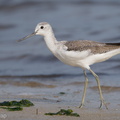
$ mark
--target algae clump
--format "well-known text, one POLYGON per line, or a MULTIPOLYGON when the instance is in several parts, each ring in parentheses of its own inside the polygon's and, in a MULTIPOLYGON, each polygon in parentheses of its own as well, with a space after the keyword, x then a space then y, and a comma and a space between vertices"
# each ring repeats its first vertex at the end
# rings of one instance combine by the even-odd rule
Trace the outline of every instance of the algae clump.
POLYGON ((73 110, 69 109, 68 110, 62 109, 61 110, 55 113, 45 113, 45 115, 61 115, 72 116, 79 117, 81 116, 77 113, 73 113, 73 110))
POLYGON ((23 110, 23 107, 27 107, 34 106, 34 104, 28 100, 24 99, 23 99, 19 101, 5 101, 0 103, 0 108, 6 109, 10 111, 19 111, 23 110))

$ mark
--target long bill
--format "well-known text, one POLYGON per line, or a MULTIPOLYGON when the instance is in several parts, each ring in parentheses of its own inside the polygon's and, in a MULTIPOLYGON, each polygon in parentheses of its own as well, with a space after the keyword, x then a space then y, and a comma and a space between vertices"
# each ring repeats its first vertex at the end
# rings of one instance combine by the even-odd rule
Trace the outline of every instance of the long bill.
POLYGON ((21 39, 17 40, 17 42, 20 42, 27 39, 28 38, 33 36, 36 35, 36 32, 31 33, 30 35, 28 35, 21 39))

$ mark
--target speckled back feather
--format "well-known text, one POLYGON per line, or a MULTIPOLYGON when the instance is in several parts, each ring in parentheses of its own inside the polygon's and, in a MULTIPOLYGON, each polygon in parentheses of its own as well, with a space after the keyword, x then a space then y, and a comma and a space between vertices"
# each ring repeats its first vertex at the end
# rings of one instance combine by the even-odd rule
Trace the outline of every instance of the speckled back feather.
POLYGON ((96 54, 99 53, 100 54, 108 52, 116 49, 120 48, 120 43, 101 43, 93 41, 83 40, 80 40, 76 41, 67 41, 65 44, 66 47, 67 45, 67 51, 82 51, 89 50, 90 49, 92 54, 96 54))

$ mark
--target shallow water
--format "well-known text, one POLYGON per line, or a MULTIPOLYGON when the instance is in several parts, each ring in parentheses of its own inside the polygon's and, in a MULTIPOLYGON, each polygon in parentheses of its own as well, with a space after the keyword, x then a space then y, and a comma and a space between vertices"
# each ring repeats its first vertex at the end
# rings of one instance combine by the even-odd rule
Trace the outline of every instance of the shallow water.
MULTIPOLYGON (((120 42, 120 0, 104 0, 105 1, 97 0, 98 1, 92 0, 87 1, 77 0, 68 2, 66 1, 43 1, 38 0, 30 1, 31 0, 23 1, 25 0, 17 1, 13 0, 9 1, 5 0, 1 0, 0 3, 0 73, 1 87, 1 94, 24 94, 22 93, 36 95, 36 91, 43 91, 46 95, 44 96, 49 96, 49 90, 51 90, 52 95, 57 94, 53 92, 55 91, 60 92, 61 90, 66 92, 68 88, 73 91, 68 94, 69 97, 72 93, 74 97, 73 100, 75 102, 79 101, 76 94, 74 96, 74 92, 79 92, 83 90, 83 84, 79 86, 78 85, 68 86, 63 84, 68 84, 74 82, 83 82, 84 80, 83 74, 81 69, 65 65, 56 59, 50 52, 47 48, 42 37, 40 36, 35 36, 25 41, 18 43, 15 41, 33 32, 35 27, 37 23, 44 21, 49 22, 53 27, 53 29, 58 40, 76 40, 81 39, 86 40, 92 40, 100 42, 120 42), (30 81, 38 82, 42 83, 43 88, 39 86, 31 88, 27 83, 23 84, 24 82, 28 82, 30 86, 30 81), (45 83, 57 86, 53 88, 46 88, 49 86, 43 85, 45 83), (15 87, 8 87, 10 85, 15 87), (24 89, 21 90, 22 85, 24 89)), ((116 105, 119 104, 120 98, 118 94, 120 90, 120 56, 118 55, 107 61, 106 62, 93 65, 91 68, 100 76, 102 85, 106 95, 112 102, 115 97, 116 105), (111 87, 112 91, 109 91, 111 87)), ((95 101, 96 99, 94 92, 96 91, 96 83, 91 74, 87 74, 90 78, 89 93, 93 93, 88 95, 95 101)), ((79 97, 83 95, 81 93, 79 97)), ((66 99, 66 96, 62 98, 66 99)), ((38 83, 34 83, 35 85, 38 83)))

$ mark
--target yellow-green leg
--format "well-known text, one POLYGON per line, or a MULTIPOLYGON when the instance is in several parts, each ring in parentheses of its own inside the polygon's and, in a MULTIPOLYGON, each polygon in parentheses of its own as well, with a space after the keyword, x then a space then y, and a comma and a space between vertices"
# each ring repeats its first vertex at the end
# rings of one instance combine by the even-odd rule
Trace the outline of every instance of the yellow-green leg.
POLYGON ((86 93, 87 88, 88 84, 88 80, 87 75, 85 70, 82 72, 84 72, 85 80, 84 89, 82 99, 82 101, 79 107, 80 108, 81 108, 85 105, 84 104, 86 93))
POLYGON ((101 109, 103 105, 104 104, 107 110, 108 108, 106 104, 103 97, 101 88, 100 83, 99 77, 90 69, 89 70, 93 75, 95 78, 97 82, 98 87, 100 95, 100 99, 101 103, 99 108, 101 109))

